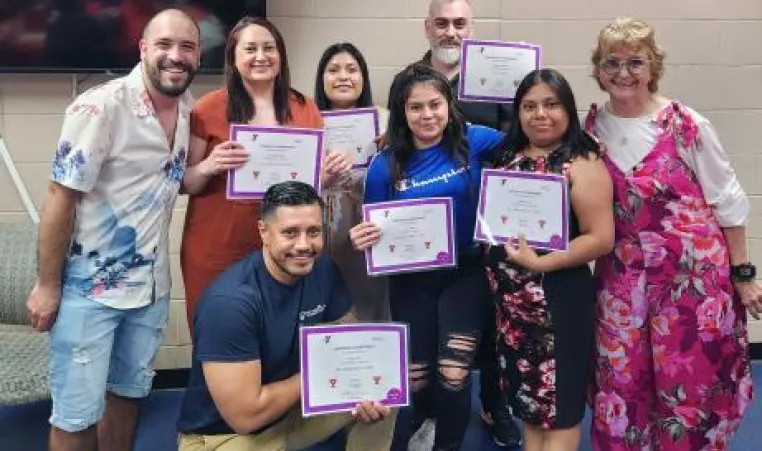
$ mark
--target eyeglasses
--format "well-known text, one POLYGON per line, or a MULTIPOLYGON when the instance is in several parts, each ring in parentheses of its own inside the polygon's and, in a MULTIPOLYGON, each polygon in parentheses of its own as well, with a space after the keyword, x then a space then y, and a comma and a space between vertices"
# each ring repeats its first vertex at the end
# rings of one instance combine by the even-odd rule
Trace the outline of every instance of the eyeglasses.
POLYGON ((612 75, 620 72, 622 67, 624 66, 630 74, 636 75, 644 72, 648 68, 649 60, 642 57, 635 57, 623 60, 617 58, 612 56, 613 57, 608 57, 601 61, 600 67, 603 72, 607 74, 612 75))

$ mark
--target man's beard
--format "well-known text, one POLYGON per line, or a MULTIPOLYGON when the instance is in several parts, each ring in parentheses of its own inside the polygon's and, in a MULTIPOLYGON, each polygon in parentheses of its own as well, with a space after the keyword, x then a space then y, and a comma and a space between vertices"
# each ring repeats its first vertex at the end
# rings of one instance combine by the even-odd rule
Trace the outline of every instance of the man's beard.
POLYGON ((147 65, 146 72, 148 78, 154 88, 160 93, 169 97, 179 97, 185 92, 194 78, 195 72, 191 67, 185 64, 178 64, 160 61, 153 65, 147 65), (178 68, 186 72, 186 79, 178 84, 162 83, 161 70, 169 67, 178 68))
POLYGON ((455 65, 460 62, 461 54, 461 50, 460 46, 449 46, 431 45, 432 57, 441 62, 447 65, 455 65))

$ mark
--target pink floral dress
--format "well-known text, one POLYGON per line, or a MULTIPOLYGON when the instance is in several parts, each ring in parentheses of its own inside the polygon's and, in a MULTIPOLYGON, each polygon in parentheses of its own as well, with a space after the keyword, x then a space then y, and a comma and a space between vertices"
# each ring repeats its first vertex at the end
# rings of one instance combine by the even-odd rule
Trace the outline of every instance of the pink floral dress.
MULTIPOLYGON (((631 170, 623 172, 604 153, 604 158, 614 184, 615 228, 615 251, 597 261, 596 270, 599 281, 596 327, 597 350, 591 400, 594 412, 592 439, 594 449, 602 451, 639 450, 719 451, 728 449, 729 441, 752 397, 745 310, 735 295, 729 272, 729 254, 723 232, 705 200, 696 177, 679 153, 680 148, 700 151, 698 129, 688 111, 678 103, 672 103, 661 110, 652 120, 657 136, 653 149, 631 170)), ((586 129, 594 134, 597 108, 594 104, 586 120, 586 129)))
MULTIPOLYGON (((579 424, 584 415, 587 390, 592 374, 592 366, 584 364, 584 356, 592 355, 594 343, 595 285, 590 268, 587 264, 546 273, 531 272, 508 261, 504 246, 487 247, 486 258, 488 281, 496 309, 497 335, 496 345, 499 362, 501 393, 511 406, 514 415, 526 423, 548 429, 565 429, 579 424)), ((553 153, 546 157, 529 158, 519 154, 505 169, 545 173, 559 173, 567 176, 571 165, 560 153, 553 153)), ((570 238, 574 240, 579 234, 578 221, 570 208, 570 238)))

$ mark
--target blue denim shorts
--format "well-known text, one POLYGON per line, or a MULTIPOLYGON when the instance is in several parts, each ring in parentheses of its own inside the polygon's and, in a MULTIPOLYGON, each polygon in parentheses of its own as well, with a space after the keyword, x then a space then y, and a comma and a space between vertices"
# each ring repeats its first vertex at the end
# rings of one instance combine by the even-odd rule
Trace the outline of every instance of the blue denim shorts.
POLYGON ((150 390, 154 374, 152 365, 163 337, 168 318, 169 296, 162 296, 147 306, 135 309, 120 310, 105 306, 83 296, 72 290, 64 289, 57 318, 50 333, 50 356, 49 385, 53 402, 50 424, 67 432, 77 432, 88 428, 100 420, 104 412, 106 391, 125 398, 141 398, 147 396, 150 390))

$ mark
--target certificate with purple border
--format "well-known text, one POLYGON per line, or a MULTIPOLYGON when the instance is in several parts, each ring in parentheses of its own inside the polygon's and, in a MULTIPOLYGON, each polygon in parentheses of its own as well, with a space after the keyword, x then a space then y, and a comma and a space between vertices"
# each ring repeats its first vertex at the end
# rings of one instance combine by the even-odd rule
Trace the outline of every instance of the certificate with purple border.
POLYGON ((367 273, 372 276, 404 272, 428 270, 445 267, 454 267, 456 263, 452 198, 425 198, 419 199, 383 202, 363 205, 363 217, 365 222, 373 222, 381 228, 382 234, 380 241, 366 251, 366 261, 367 273))
POLYGON ((527 172, 492 169, 484 169, 482 175, 474 239, 492 244, 505 244, 509 237, 514 239, 523 234, 530 246, 539 249, 567 251, 569 243, 569 225, 568 181, 564 176, 556 174, 540 174, 527 172))
POLYGON ((339 412, 351 411, 362 400, 377 401, 389 406, 409 406, 408 367, 408 330, 405 324, 385 324, 373 323, 301 327, 299 332, 302 394, 302 412, 304 416, 309 416, 339 412))
POLYGON ((337 150, 347 150, 352 152, 354 156, 354 168, 364 168, 368 166, 370 161, 377 152, 377 147, 374 140, 380 134, 379 113, 376 107, 327 111, 321 112, 324 123, 325 143, 326 149, 337 150))
POLYGON ((461 59, 458 100, 504 103, 513 102, 517 88, 524 77, 533 70, 540 68, 541 52, 541 46, 529 43, 476 40, 465 39, 461 47, 461 59))
POLYGON ((271 127, 234 124, 230 126, 230 139, 242 144, 249 153, 249 160, 245 165, 237 169, 228 171, 227 184, 227 199, 261 199, 268 188, 275 184, 291 180, 299 180, 320 190, 320 175, 323 152, 323 130, 287 127, 271 127))

